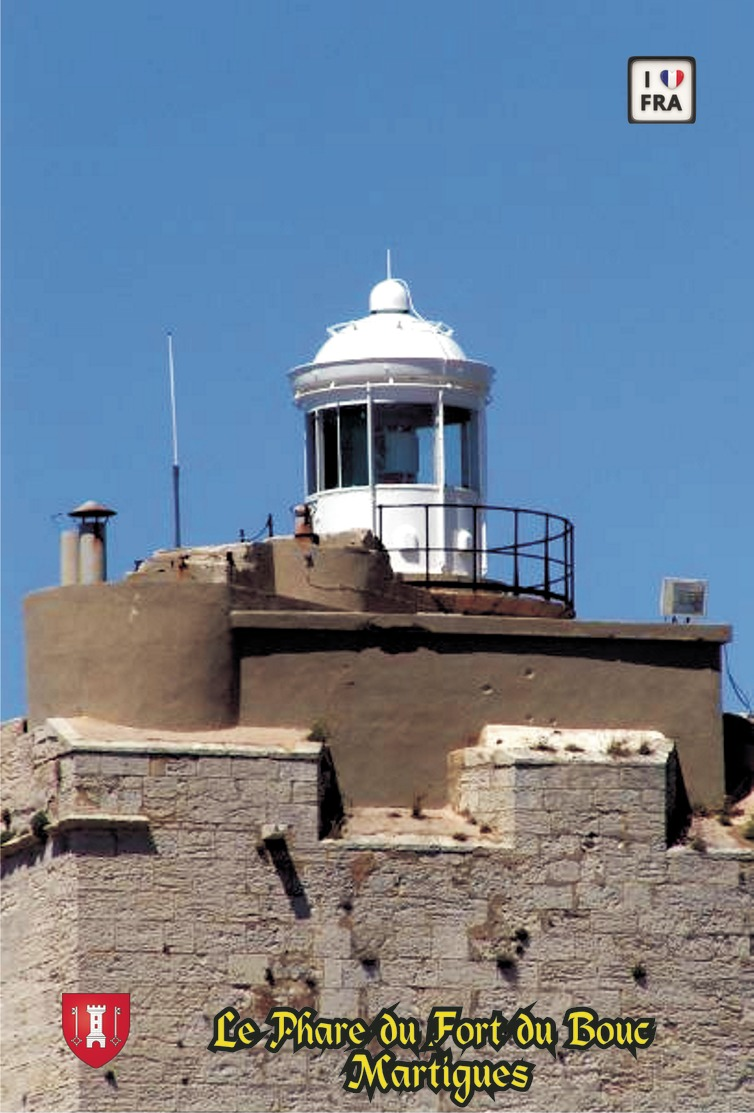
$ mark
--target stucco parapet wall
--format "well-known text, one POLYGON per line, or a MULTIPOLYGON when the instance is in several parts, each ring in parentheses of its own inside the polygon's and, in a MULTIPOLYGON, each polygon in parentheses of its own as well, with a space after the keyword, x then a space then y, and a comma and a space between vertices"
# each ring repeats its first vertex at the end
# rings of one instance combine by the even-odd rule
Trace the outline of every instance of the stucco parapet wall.
POLYGON ((203 731, 148 730, 111 723, 89 717, 49 718, 44 726, 35 731, 40 741, 54 736, 67 747, 63 752, 94 752, 112 754, 145 754, 182 756, 224 756, 312 761, 319 759, 323 745, 308 740, 305 731, 288 728, 260 728, 245 726, 203 731))
POLYGON ((237 629, 363 631, 368 630, 417 630, 435 634, 457 634, 523 637, 653 640, 672 642, 704 642, 722 644, 732 641, 732 628, 727 625, 687 625, 654 623, 594 622, 572 620, 566 623, 559 619, 515 618, 504 616, 474 616, 436 613, 388 614, 356 612, 321 612, 232 610, 230 616, 231 627, 237 629))

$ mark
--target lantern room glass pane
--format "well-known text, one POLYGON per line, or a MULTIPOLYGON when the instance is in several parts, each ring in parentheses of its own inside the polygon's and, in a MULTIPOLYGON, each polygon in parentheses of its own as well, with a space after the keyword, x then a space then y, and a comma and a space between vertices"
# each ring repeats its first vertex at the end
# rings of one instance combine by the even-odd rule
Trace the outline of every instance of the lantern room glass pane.
POLYGON ((306 424, 306 471, 307 493, 310 494, 314 493, 318 488, 316 463, 316 414, 311 413, 307 415, 306 424))
POLYGON ((374 451, 375 479, 377 483, 392 484, 434 484, 435 432, 435 409, 429 404, 407 404, 399 405, 386 404, 374 406, 374 451))
POLYGON ((445 484, 449 487, 460 487, 478 490, 478 452, 476 430, 476 413, 462 407, 444 406, 444 436, 445 484))
POLYGON ((325 490, 339 487, 338 448, 338 413, 337 408, 322 410, 322 436, 321 441, 322 449, 322 465, 321 469, 322 485, 325 490))
POLYGON ((329 407, 309 415, 307 426, 307 461, 309 474, 310 494, 315 490, 369 485, 367 422, 367 406, 362 404, 352 406, 329 407))
POLYGON ((365 405, 343 406, 339 409, 340 423, 341 486, 346 487, 368 485, 367 409, 365 405))

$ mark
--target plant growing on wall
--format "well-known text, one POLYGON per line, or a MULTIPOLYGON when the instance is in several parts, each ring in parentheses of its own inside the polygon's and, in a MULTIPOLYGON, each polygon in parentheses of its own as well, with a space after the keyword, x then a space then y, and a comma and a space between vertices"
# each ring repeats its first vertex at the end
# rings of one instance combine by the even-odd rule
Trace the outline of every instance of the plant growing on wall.
POLYGON ((322 743, 326 743, 331 736, 331 732, 328 725, 324 719, 318 719, 313 722, 307 738, 308 741, 322 743))
POLYGON ((33 835, 41 842, 45 842, 47 838, 47 830, 50 822, 47 813, 43 811, 37 811, 32 817, 30 823, 30 829, 33 835))

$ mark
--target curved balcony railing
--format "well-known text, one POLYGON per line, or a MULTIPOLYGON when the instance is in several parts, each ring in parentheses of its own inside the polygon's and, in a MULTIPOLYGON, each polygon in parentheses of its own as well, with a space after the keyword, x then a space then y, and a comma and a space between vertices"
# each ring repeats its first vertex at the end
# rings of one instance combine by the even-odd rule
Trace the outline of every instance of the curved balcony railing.
POLYGON ((486 505, 460 505, 456 503, 413 503, 401 505, 377 504, 378 533, 387 551, 399 553, 399 548, 390 545, 390 516, 402 514, 407 510, 421 511, 424 523, 423 538, 418 551, 423 554, 423 570, 418 573, 427 586, 438 586, 444 582, 458 586, 459 582, 475 590, 493 588, 516 595, 533 596, 562 603, 573 612, 574 605, 574 528, 571 521, 559 515, 523 508, 486 505), (430 540, 447 536, 441 527, 447 513, 463 514, 469 524, 471 543, 456 547, 447 544, 433 545, 430 540), (432 568, 458 565, 462 560, 468 570, 464 574, 445 577, 432 568))

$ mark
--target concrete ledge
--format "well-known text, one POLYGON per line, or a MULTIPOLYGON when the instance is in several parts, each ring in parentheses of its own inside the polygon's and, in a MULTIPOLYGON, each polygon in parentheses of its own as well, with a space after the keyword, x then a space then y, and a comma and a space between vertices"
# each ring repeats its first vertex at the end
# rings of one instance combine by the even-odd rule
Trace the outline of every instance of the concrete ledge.
POLYGON ((373 835, 345 836, 339 839, 322 839, 322 845, 342 848, 346 850, 374 850, 405 851, 429 855, 453 853, 469 854, 479 850, 482 846, 488 849, 502 851, 509 849, 509 844, 499 839, 492 841, 478 839, 474 841, 462 842, 456 841, 450 836, 434 835, 420 836, 405 834, 394 835, 373 835))
POLYGON ((365 631, 370 630, 414 630, 431 633, 527 637, 650 640, 673 642, 707 642, 715 644, 726 643, 732 640, 732 627, 725 625, 686 625, 657 623, 591 622, 572 620, 565 623, 559 619, 526 618, 425 613, 409 614, 389 614, 349 612, 256 611, 234 610, 229 614, 232 629, 365 631))
POLYGON ((139 754, 202 757, 233 757, 285 759, 310 761, 319 757, 322 749, 321 743, 307 741, 305 732, 290 728, 258 728, 247 726, 221 729, 216 731, 155 731, 108 723, 87 717, 72 718, 52 718, 47 720, 46 733, 53 732, 66 746, 55 756, 63 756, 67 753, 105 753, 111 755, 139 754))
POLYGON ((0 845, 0 858, 5 859, 33 846, 43 849, 47 841, 70 831, 86 829, 139 829, 148 830, 151 822, 149 817, 141 815, 127 815, 112 813, 70 814, 50 823, 44 828, 44 837, 40 838, 31 832, 26 832, 0 845))
POLYGON ((617 764, 623 766, 665 765, 674 746, 673 742, 657 731, 622 728, 610 729, 537 728, 515 724, 490 724, 483 728, 476 746, 457 751, 451 757, 456 764, 514 764, 522 767, 546 764, 591 765, 617 764))
POLYGON ((52 836, 72 830, 83 829, 105 829, 110 828, 145 829, 149 828, 151 821, 149 817, 142 815, 131 815, 112 813, 79 813, 66 816, 59 819, 47 828, 48 836, 52 836))
POLYGON ((702 862, 710 860, 723 861, 739 861, 748 863, 754 860, 754 845, 751 850, 744 847, 719 847, 709 846, 703 851, 696 850, 688 844, 677 844, 667 849, 668 860, 686 859, 691 861, 702 862))

